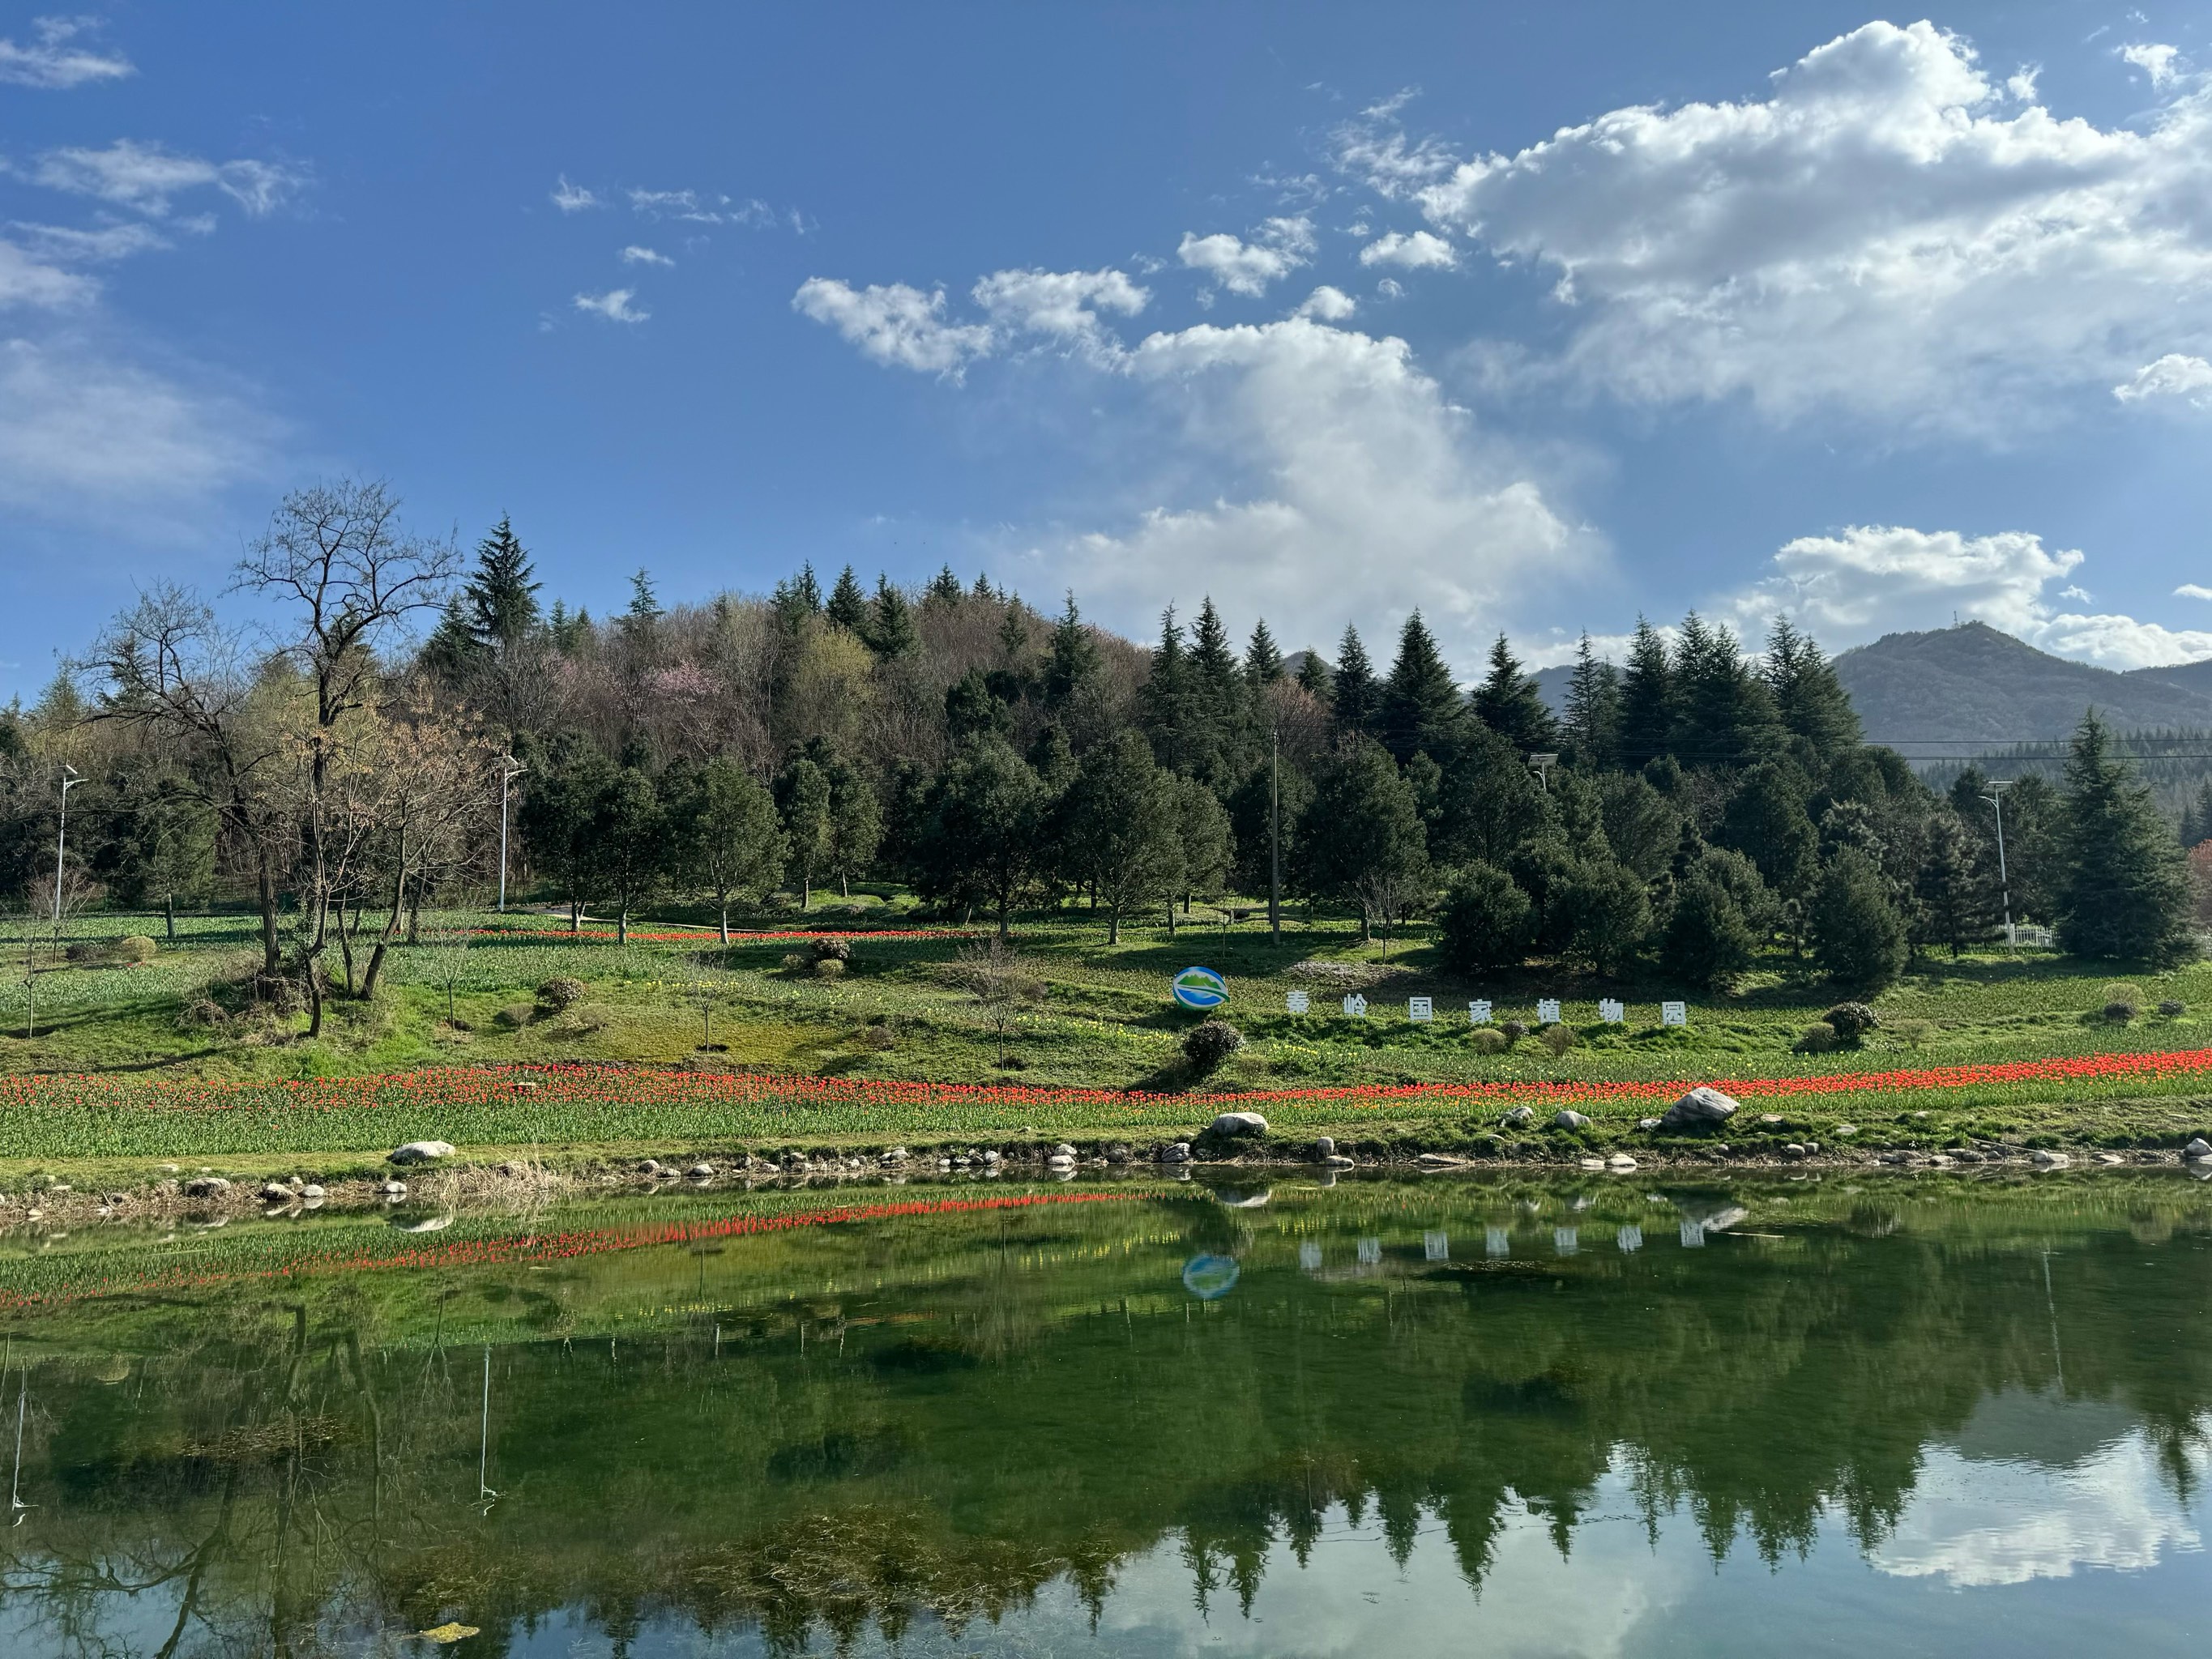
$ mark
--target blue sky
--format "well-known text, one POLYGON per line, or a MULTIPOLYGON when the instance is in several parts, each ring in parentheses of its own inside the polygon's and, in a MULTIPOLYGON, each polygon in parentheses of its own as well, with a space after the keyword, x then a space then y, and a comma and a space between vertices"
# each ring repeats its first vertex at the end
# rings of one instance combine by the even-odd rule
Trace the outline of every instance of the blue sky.
POLYGON ((1696 605, 1754 632, 1784 604, 1835 647, 1965 614, 2113 667, 2212 656, 2212 6, 1957 5, 1929 18, 1831 5, 668 7, 387 4, 372 9, 118 5, 88 19, 0 8, 0 694, 34 691, 137 586, 161 577, 213 589, 286 488, 340 473, 387 478, 420 530, 473 538, 508 512, 554 593, 603 611, 646 566, 665 599, 768 586, 804 559, 918 581, 947 562, 1139 635, 1210 591, 1241 634, 1261 613, 1289 647, 1427 613, 1464 672, 1501 628, 1537 658, 1696 605))

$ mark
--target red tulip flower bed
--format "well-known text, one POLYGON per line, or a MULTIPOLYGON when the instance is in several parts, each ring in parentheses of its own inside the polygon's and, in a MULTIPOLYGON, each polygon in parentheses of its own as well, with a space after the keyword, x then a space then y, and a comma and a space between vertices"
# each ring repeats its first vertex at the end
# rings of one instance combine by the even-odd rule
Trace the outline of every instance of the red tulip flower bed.
POLYGON ((702 1073, 598 1064, 434 1068, 395 1074, 292 1080, 154 1080, 109 1074, 22 1076, 0 1081, 0 1158, 181 1157, 252 1152, 370 1152, 424 1136, 473 1146, 606 1146, 650 1139, 698 1144, 822 1138, 865 1143, 945 1136, 1144 1135, 1186 1132, 1219 1109, 1259 1108, 1278 1130, 1322 1130, 1386 1111, 1393 1121, 1487 1115, 1521 1103, 1547 1111, 1571 1106, 1601 1119, 1645 1114, 1701 1081, 1747 1101, 1783 1101, 1814 1115, 1936 1106, 1949 1110, 2212 1092, 2212 1048, 1796 1075, 1661 1080, 1559 1079, 1279 1089, 1212 1096, 1150 1095, 1096 1088, 702 1073))

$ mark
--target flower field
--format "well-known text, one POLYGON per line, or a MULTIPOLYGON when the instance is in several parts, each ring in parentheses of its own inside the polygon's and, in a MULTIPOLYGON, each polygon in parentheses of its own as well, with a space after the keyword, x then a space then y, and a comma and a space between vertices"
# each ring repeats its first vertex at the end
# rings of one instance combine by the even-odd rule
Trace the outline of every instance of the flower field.
POLYGON ((438 1067, 387 1074, 294 1079, 152 1080, 125 1075, 21 1077, 0 1080, 0 1158, 207 1156, 256 1152, 373 1152, 420 1136, 481 1146, 602 1146, 662 1139, 696 1145, 821 1139, 872 1143, 955 1136, 1158 1135, 1188 1132, 1222 1109, 1259 1109, 1279 1133, 1361 1130, 1363 1123, 1487 1121, 1512 1106, 1581 1109, 1609 1130, 1625 1129, 1700 1081, 1752 1103, 1783 1103, 1806 1121, 1917 1109, 1955 1111, 2056 1102, 2072 1104, 2212 1092, 2212 1048, 1887 1069, 1843 1070, 1789 1075, 1627 1079, 1563 1079, 1267 1089, 1206 1095, 1150 1094, 1097 1088, 718 1073, 592 1063, 438 1067))

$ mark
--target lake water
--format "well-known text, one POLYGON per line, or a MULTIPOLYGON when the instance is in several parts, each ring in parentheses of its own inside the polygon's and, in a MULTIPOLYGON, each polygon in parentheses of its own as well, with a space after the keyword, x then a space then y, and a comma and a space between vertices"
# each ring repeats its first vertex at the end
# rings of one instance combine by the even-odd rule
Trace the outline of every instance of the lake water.
POLYGON ((12 1656, 989 1654, 994 1655, 2185 1654, 2212 1638, 2212 1187, 2151 1171, 2000 1182, 1915 1177, 1686 1184, 1659 1177, 1020 1187, 997 1183, 660 1194, 503 1215, 314 1216, 0 1240, 0 1449, 17 1504, 0 1559, 0 1650, 12 1656))

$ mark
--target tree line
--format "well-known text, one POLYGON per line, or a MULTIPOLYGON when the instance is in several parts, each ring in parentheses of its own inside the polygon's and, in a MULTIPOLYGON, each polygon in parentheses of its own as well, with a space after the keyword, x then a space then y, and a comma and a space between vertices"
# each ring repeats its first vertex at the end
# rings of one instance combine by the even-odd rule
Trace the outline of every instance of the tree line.
POLYGON ((1085 623, 1073 595, 1050 617, 983 579, 964 585, 947 569, 915 592, 845 569, 825 589, 811 566, 763 594, 665 607, 641 569, 625 611, 605 619, 545 602, 526 547, 503 519, 473 551, 410 534, 381 486, 342 483, 295 493, 251 548, 234 585, 273 608, 275 630, 249 633, 189 592, 158 586, 117 620, 34 707, 0 720, 0 770, 8 788, 0 878, 39 905, 52 902, 52 767, 79 769, 64 908, 99 891, 122 905, 222 890, 252 899, 261 918, 262 973, 301 983, 317 1023, 325 980, 372 994, 385 950, 428 898, 486 886, 501 775, 514 781, 516 879, 583 914, 604 907, 623 933, 639 907, 678 896, 732 911, 858 880, 904 882, 942 915, 994 919, 1073 902, 1108 929, 1237 892, 1355 915, 1364 935, 1433 914, 1447 964, 1474 975, 1543 958, 1614 977, 1654 965, 1678 981, 1725 988, 1765 951, 1805 957, 1842 983, 1878 987, 1918 953, 1986 944, 2005 915, 2051 924, 2067 951, 2166 963, 2194 950, 2191 883, 2180 845, 2094 715, 2085 720, 2060 782, 2026 775, 2002 790, 1970 768, 1939 794, 1897 753, 1870 744, 1818 643, 1779 617, 1754 655, 1729 629, 1692 615, 1668 633, 1641 622, 1617 665, 1583 641, 1559 714, 1501 635, 1467 690, 1418 612, 1404 621, 1382 666, 1357 630, 1287 656, 1262 620, 1238 646, 1210 598, 1188 620, 1170 607, 1149 651, 1085 623))

